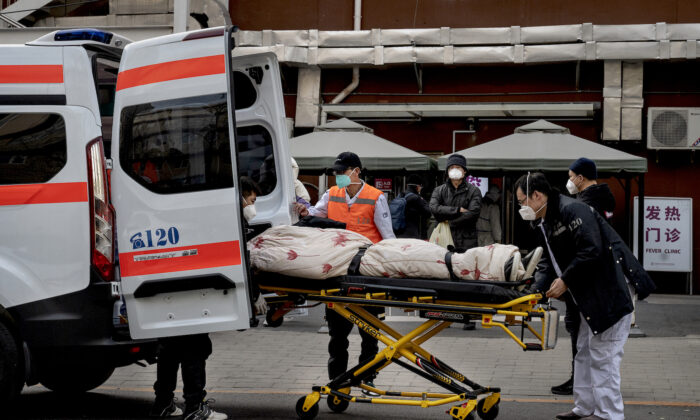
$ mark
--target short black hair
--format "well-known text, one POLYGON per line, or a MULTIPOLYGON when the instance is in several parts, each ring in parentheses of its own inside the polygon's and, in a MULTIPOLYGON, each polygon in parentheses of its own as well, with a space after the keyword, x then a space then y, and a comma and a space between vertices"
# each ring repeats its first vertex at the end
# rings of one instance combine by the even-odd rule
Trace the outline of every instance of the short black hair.
POLYGON ((534 191, 538 191, 548 197, 551 196, 552 188, 544 174, 540 172, 529 173, 531 174, 522 175, 515 183, 514 189, 515 193, 519 189, 529 197, 534 191))
POLYGON ((244 197, 249 195, 254 192, 256 195, 261 195, 261 190, 258 184, 250 178, 246 176, 242 176, 240 179, 240 189, 241 193, 244 197))

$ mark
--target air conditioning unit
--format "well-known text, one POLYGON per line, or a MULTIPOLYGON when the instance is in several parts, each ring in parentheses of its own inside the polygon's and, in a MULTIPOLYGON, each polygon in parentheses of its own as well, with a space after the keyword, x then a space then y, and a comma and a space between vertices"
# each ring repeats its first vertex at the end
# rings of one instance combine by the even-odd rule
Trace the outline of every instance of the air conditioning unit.
POLYGON ((648 107, 647 145, 647 149, 700 149, 700 108, 680 107, 648 107))

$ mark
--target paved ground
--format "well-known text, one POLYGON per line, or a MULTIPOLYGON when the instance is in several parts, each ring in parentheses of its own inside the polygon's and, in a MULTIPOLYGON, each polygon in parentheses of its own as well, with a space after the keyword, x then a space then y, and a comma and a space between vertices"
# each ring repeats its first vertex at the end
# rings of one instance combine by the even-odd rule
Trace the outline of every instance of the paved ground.
MULTIPOLYGON (((311 310, 309 316, 286 321, 281 328, 258 328, 240 332, 213 334, 214 352, 208 363, 208 388, 220 408, 237 418, 294 418, 294 402, 314 385, 327 383, 326 362, 327 335, 316 333, 321 323, 322 311, 320 307, 311 310)), ((654 296, 638 305, 637 321, 648 337, 628 339, 622 368, 623 390, 628 418, 679 419, 700 418, 700 322, 700 297, 670 296, 654 296)), ((504 406, 498 419, 533 418, 552 418, 552 414, 569 409, 570 398, 552 396, 549 387, 566 379, 570 368, 570 342, 563 331, 556 349, 544 352, 524 352, 511 340, 497 330, 466 331, 454 326, 431 340, 424 346, 447 363, 483 385, 501 386, 504 406)), ((119 369, 105 385, 79 402, 63 405, 63 401, 39 386, 26 389, 20 407, 32 407, 19 418, 137 418, 146 411, 152 397, 151 389, 155 374, 155 365, 144 368, 135 365, 119 369), (99 411, 105 409, 111 413, 106 417, 99 411)), ((414 409, 380 406, 354 405, 347 411, 347 418, 450 418, 443 413, 446 408, 414 409)), ((381 372, 375 383, 378 387, 411 391, 440 391, 433 384, 393 364, 381 372)), ((351 358, 356 359, 359 349, 359 334, 351 335, 351 358)), ((406 331, 418 324, 414 322, 396 322, 398 329, 406 331)), ((321 410, 322 419, 331 416, 323 403, 321 410)))

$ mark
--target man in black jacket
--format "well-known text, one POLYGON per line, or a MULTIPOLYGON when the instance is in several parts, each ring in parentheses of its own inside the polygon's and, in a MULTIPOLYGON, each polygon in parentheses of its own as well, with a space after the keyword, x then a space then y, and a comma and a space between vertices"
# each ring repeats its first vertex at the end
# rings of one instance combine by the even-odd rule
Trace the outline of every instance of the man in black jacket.
POLYGON ((397 233, 397 238, 405 238, 426 239, 425 229, 426 223, 431 214, 429 205, 425 199, 420 195, 423 185, 423 181, 422 177, 416 174, 411 174, 407 180, 407 189, 400 195, 406 199, 405 216, 406 226, 402 231, 397 233))
MULTIPOLYGON (((568 173, 569 177, 566 187, 570 194, 577 194, 577 199, 592 207, 606 220, 612 217, 615 206, 615 199, 607 184, 597 184, 597 168, 595 162, 590 159, 583 157, 576 160, 570 165, 568 173)), ((565 294, 566 311, 565 320, 566 331, 570 334, 572 345, 572 369, 570 378, 565 382, 551 388, 551 393, 559 395, 571 395, 573 391, 574 364, 573 359, 576 355, 577 339, 580 323, 580 317, 577 307, 571 298, 570 294, 565 294)))
POLYGON ((632 272, 623 272, 622 266, 607 246, 611 242, 610 233, 601 231, 601 224, 606 224, 587 204, 553 192, 543 173, 523 175, 514 185, 522 219, 531 221, 536 234, 545 251, 535 275, 535 289, 547 290, 546 297, 560 298, 566 293, 570 293, 580 312, 581 319, 574 373, 574 407, 572 411, 556 415, 557 419, 608 419, 613 420, 624 419, 624 406, 620 390, 620 367, 624 346, 629 332, 633 307, 630 288, 624 274, 632 276, 632 272))
POLYGON ((444 184, 439 186, 433 191, 430 202, 430 209, 437 222, 449 221, 450 228, 456 250, 462 252, 477 246, 477 238, 476 223, 479 217, 481 208, 481 194, 478 188, 466 181, 467 168, 466 158, 458 153, 448 156, 446 174, 448 178, 444 184))

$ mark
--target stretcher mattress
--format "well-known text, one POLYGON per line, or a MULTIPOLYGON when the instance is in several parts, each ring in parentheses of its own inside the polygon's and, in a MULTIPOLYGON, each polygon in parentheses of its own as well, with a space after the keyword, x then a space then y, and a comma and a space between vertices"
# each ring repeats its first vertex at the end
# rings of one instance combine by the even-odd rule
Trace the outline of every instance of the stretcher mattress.
POLYGON ((504 283, 498 283, 482 281, 446 281, 431 279, 395 278, 373 277, 358 275, 348 275, 320 280, 293 277, 267 272, 260 272, 255 274, 255 280, 259 286, 272 290, 278 288, 286 290, 297 290, 304 293, 313 292, 330 289, 341 289, 352 292, 354 288, 365 288, 362 292, 385 292, 394 297, 432 296, 439 300, 445 300, 469 303, 499 304, 508 302, 526 295, 510 287, 504 287, 504 283))

